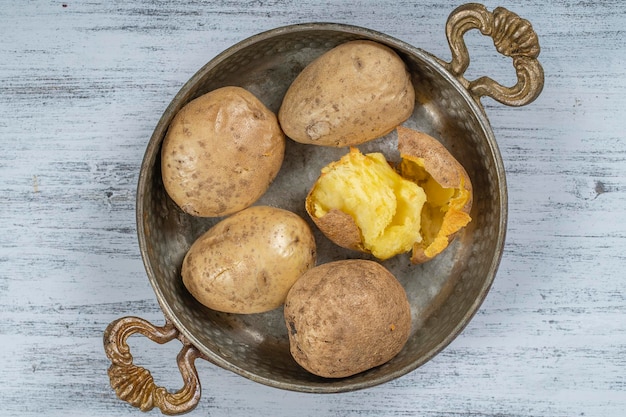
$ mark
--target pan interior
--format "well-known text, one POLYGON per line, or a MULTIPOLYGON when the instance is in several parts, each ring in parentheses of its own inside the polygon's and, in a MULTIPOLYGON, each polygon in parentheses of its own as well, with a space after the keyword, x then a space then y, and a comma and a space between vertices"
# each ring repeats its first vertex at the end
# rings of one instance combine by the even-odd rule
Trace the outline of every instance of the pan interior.
MULTIPOLYGON (((494 277, 502 250, 506 217, 506 192, 499 154, 486 119, 472 98, 427 53, 383 35, 364 29, 337 25, 320 24, 294 26, 259 35, 230 48, 203 67, 181 90, 163 116, 156 129, 146 152, 139 181, 137 211, 140 247, 149 278, 164 312, 184 335, 214 363, 258 382, 285 389, 313 392, 340 392, 376 385, 407 373, 431 358, 448 344, 468 322, 484 298, 494 277), (190 100, 218 87, 236 85, 248 89, 276 113, 284 94, 291 82, 308 63, 337 44, 363 38, 385 43, 395 49, 406 62, 412 75, 416 93, 416 110, 404 125, 424 131, 439 139, 464 166, 471 178, 474 190, 473 220, 446 251, 430 262, 422 265, 412 265, 407 255, 401 255, 383 263, 405 287, 411 304, 413 323, 411 337, 402 352, 387 364, 349 378, 334 380, 319 378, 301 369, 290 356, 287 333, 280 308, 264 314, 242 315, 226 314, 207 309, 194 300, 182 284, 180 269, 184 255, 197 237, 221 219, 194 218, 183 213, 168 197, 161 182, 160 161, 160 146, 170 121, 178 110, 190 100)), ((348 150, 304 145, 288 140, 284 163, 278 176, 267 192, 256 204, 270 205, 291 210, 310 222, 318 247, 318 263, 365 256, 339 248, 327 240, 310 221, 304 209, 304 198, 323 166, 345 154, 348 150)), ((393 133, 359 147, 364 152, 381 151, 391 160, 398 160, 397 135, 393 133)))

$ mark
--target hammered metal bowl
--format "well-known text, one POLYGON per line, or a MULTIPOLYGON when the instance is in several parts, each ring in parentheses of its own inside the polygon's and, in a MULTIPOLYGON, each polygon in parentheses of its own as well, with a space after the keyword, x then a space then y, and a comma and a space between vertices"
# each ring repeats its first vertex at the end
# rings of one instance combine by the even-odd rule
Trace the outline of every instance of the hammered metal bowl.
MULTIPOLYGON (((536 98, 543 86, 543 73, 537 59, 539 46, 531 24, 501 7, 491 12, 475 3, 453 10, 446 27, 453 58, 449 64, 420 49, 381 33, 360 27, 325 23, 301 24, 278 28, 249 38, 221 53, 202 68, 186 83, 163 114, 149 142, 141 168, 136 205, 139 243, 147 274, 166 319, 166 324, 159 328, 137 317, 124 317, 113 322, 105 331, 105 347, 112 364, 109 370, 112 385, 120 398, 145 411, 157 406, 166 414, 182 413, 195 407, 200 398, 200 383, 194 364, 195 358, 202 358, 254 381, 281 389, 318 393, 344 392, 374 386, 406 374, 428 361, 450 343, 468 323, 484 299, 494 279, 504 246, 507 217, 507 194, 503 164, 496 142, 479 98, 486 95, 512 107, 527 104, 536 98), (196 238, 221 219, 195 218, 184 213, 169 199, 163 187, 160 170, 160 148, 170 121, 187 102, 214 89, 229 85, 241 86, 254 94, 276 113, 285 92, 298 73, 311 61, 338 44, 355 39, 369 39, 390 46, 403 58, 411 73, 416 92, 416 109, 405 125, 425 132, 440 140, 465 167, 472 181, 475 194, 471 222, 445 252, 426 264, 412 265, 407 254, 382 262, 403 285, 410 301, 412 314, 412 334, 403 350, 386 364, 348 378, 326 379, 312 375, 297 365, 290 355, 288 338, 281 308, 263 314, 239 315, 217 312, 202 306, 187 292, 180 277, 182 259, 196 238), (177 392, 171 393, 155 385, 149 372, 135 364, 125 339, 138 332, 161 344, 177 337, 184 344, 178 360, 185 385, 177 392), (462 76, 470 61, 462 38, 465 31, 475 28, 492 37, 497 50, 512 58, 518 77, 517 85, 505 88, 485 76, 471 83, 462 76)), ((288 140, 284 163, 278 176, 264 196, 257 203, 289 209, 309 221, 304 208, 305 196, 324 165, 344 155, 347 150, 304 145, 288 140)), ((318 263, 364 256, 332 245, 312 224, 318 247, 318 263)), ((381 151, 391 160, 398 159, 396 132, 361 146, 362 152, 381 151)))

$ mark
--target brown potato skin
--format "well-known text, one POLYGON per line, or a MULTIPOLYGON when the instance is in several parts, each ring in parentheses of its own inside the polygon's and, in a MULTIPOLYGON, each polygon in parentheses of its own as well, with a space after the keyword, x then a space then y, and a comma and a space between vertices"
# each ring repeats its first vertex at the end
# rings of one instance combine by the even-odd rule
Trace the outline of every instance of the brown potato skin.
MULTIPOLYGON (((473 198, 473 190, 470 178, 466 170, 447 149, 435 138, 425 133, 402 126, 398 126, 396 130, 398 134, 398 150, 402 156, 411 156, 421 158, 424 160, 426 171, 441 185, 448 188, 458 188, 462 181, 464 186, 473 198)), ((463 212, 470 213, 473 201, 471 197, 463 208, 463 212)))
POLYGON ((229 86, 211 91, 189 102, 173 118, 163 143, 161 154, 162 179, 168 195, 186 213, 201 217, 217 217, 232 214, 253 204, 268 188, 280 169, 284 157, 285 137, 274 114, 251 93, 241 87, 229 86))
POLYGON ((316 247, 313 235, 307 223, 296 214, 286 210, 265 206, 252 206, 222 220, 198 238, 193 244, 184 258, 181 272, 184 285, 196 300, 209 308, 223 312, 243 314, 260 313, 274 309, 282 305, 289 290, 293 284, 304 272, 316 264, 316 247))
POLYGON ((360 230, 353 217, 339 210, 334 209, 330 211, 325 215, 321 217, 315 216, 311 205, 311 200, 307 195, 306 204, 306 210, 309 216, 314 223, 326 237, 339 246, 344 248, 361 252, 368 253, 362 243, 362 238, 360 230))
POLYGON ((309 64, 297 77, 287 91, 278 113, 278 117, 285 134, 293 140, 301 143, 337 147, 357 145, 382 136, 390 132, 412 114, 415 103, 415 94, 410 75, 403 61, 391 48, 376 42, 364 40, 357 40, 342 44, 330 50, 309 64))
POLYGON ((301 276, 288 293, 284 309, 284 314, 289 336, 291 353, 298 364, 311 373, 328 378, 341 378, 357 374, 387 362, 399 353, 409 338, 411 326, 411 313, 405 290, 393 275, 380 264, 367 260, 344 260, 323 264, 311 269, 301 276))
MULTIPOLYGON (((398 137, 398 148, 402 158, 409 156, 423 159, 425 169, 438 183, 447 188, 459 188, 462 182, 464 188, 468 191, 470 197, 460 211, 470 214, 473 202, 473 189, 471 180, 466 170, 446 148, 435 138, 425 133, 398 125, 397 129, 398 137)), ((421 264, 431 260, 435 257, 429 257, 424 251, 424 247, 415 243, 411 255, 411 263, 416 264, 421 264)), ((448 244, 454 241, 459 233, 455 232, 447 236, 448 244)))

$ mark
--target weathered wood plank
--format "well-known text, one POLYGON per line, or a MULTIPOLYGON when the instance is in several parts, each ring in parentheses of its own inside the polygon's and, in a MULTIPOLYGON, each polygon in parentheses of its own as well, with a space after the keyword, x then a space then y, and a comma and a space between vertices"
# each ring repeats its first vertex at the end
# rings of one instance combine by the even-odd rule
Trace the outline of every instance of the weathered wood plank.
MULTIPOLYGON (((390 34, 447 60, 450 55, 444 31, 446 17, 459 3, 450 1, 426 2, 381 0, 376 2, 254 1, 42 1, 5 3, 0 8, 0 197, 0 225, 0 394, 1 416, 141 415, 117 399, 108 384, 101 332, 115 318, 133 314, 161 324, 163 317, 144 272, 137 243, 134 208, 136 182, 145 146, 163 110, 185 81, 213 56, 250 35, 286 24, 314 21, 334 21, 364 26, 390 34)), ((195 415, 352 416, 587 416, 622 417, 626 408, 626 222, 626 116, 626 54, 624 28, 626 3, 616 0, 589 2, 554 1, 500 2, 489 0, 486 7, 505 6, 529 19, 540 37, 546 82, 542 95, 532 105, 519 109, 484 101, 506 165, 509 192, 509 227, 504 257, 492 290, 474 320, 446 350, 421 368, 393 382, 364 391, 330 396, 304 395, 265 387, 204 362, 198 362, 204 393, 195 415)), ((513 82, 510 61, 497 55, 488 39, 471 32, 467 35, 472 61, 467 77, 488 75, 504 83, 513 82)), ((174 364, 177 343, 157 347, 135 337, 130 345, 164 385, 176 389, 181 382, 174 364)))

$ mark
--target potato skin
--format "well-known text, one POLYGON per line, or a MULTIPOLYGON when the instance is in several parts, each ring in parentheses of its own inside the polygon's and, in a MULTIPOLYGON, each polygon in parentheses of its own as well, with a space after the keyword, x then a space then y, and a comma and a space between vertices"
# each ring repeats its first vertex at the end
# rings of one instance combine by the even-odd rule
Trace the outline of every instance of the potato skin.
POLYGON ((308 371, 316 375, 329 378, 338 378, 351 376, 387 362, 399 353, 409 338, 411 326, 411 313, 405 290, 393 275, 380 264, 367 260, 342 260, 319 265, 303 274, 290 290, 285 303, 284 314, 290 341, 290 351, 296 362, 308 371))
POLYGON ((398 125, 397 131, 398 135, 398 147, 403 161, 418 161, 433 179, 442 187, 458 190, 457 195, 450 200, 444 216, 441 228, 434 240, 425 239, 421 242, 414 245, 412 250, 411 259, 412 264, 420 264, 430 261, 443 251, 457 236, 460 230, 468 224, 471 220, 470 214, 473 202, 473 188, 471 180, 467 172, 460 162, 435 138, 425 133, 398 125))
POLYGON ((440 142, 428 134, 402 126, 398 126, 396 130, 398 134, 398 150, 403 158, 421 158, 424 162, 425 169, 436 181, 444 187, 451 188, 457 188, 462 184, 464 189, 468 191, 469 197, 462 210, 469 214, 473 203, 473 194, 472 183, 468 174, 464 167, 456 159, 440 142))
POLYGON ((228 215, 252 205, 267 189, 279 171, 284 157, 285 137, 274 114, 251 93, 240 87, 228 86, 211 91, 189 102, 173 118, 163 143, 161 154, 162 179, 168 195, 185 213, 202 217, 215 217, 228 215))
POLYGON ((316 264, 316 247, 314 238, 308 225, 301 217, 289 211, 267 206, 252 206, 222 220, 206 232, 195 241, 184 258, 182 266, 182 277, 185 287, 200 303, 214 310, 231 313, 248 314, 269 311, 282 305, 290 288, 303 273, 316 264))
POLYGON ((327 238, 337 245, 344 248, 365 253, 370 253, 364 246, 361 231, 352 216, 340 210, 334 209, 330 210, 327 214, 322 217, 317 217, 314 213, 310 198, 307 196, 306 205, 306 209, 312 221, 327 238))
POLYGON ((291 85, 286 93, 278 114, 279 121, 286 135, 295 141, 302 143, 338 147, 357 145, 382 136, 390 132, 412 114, 415 103, 415 91, 405 64, 402 60, 391 48, 376 42, 364 40, 357 40, 344 43, 330 50, 309 64, 298 76, 291 85))

